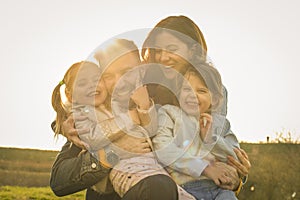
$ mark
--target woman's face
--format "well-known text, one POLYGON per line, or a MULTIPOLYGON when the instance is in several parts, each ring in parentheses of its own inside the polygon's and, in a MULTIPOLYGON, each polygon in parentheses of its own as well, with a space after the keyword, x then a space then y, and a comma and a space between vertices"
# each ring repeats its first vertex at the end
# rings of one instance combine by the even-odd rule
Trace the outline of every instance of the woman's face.
POLYGON ((155 57, 155 62, 159 63, 163 65, 164 65, 163 72, 166 78, 171 79, 175 78, 178 72, 182 74, 186 71, 188 64, 187 60, 190 60, 191 56, 191 52, 192 53, 187 44, 180 40, 172 34, 166 31, 164 31, 156 35, 154 44, 155 52, 154 59, 155 57))

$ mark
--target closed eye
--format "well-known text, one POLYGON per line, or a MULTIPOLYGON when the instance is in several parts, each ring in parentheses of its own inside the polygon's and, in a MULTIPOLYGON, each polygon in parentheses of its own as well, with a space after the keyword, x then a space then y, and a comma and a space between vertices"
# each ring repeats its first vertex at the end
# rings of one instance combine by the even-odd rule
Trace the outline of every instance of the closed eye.
POLYGON ((208 93, 208 90, 204 88, 203 89, 199 89, 198 88, 197 93, 202 94, 208 93))
POLYGON ((191 90, 191 88, 189 87, 184 87, 183 86, 182 91, 186 92, 190 92, 191 90))

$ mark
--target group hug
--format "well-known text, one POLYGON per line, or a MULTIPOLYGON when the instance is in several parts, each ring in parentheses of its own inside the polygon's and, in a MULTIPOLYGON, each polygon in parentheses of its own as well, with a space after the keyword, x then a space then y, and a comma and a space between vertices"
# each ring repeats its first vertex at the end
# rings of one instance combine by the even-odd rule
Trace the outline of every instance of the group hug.
POLYGON ((63 196, 86 190, 86 200, 183 200, 187 199, 224 200, 235 200, 246 182, 251 166, 247 153, 240 148, 238 140, 227 118, 227 90, 223 84, 220 73, 208 57, 206 41, 199 27, 188 17, 181 15, 167 17, 158 22, 154 28, 149 31, 142 45, 138 47, 135 41, 124 38, 112 38, 93 52, 92 59, 74 61, 54 89, 52 95, 52 106, 56 113, 56 119, 51 125, 55 138, 59 135, 66 137, 67 141, 55 159, 51 172, 50 187, 57 196, 63 196))

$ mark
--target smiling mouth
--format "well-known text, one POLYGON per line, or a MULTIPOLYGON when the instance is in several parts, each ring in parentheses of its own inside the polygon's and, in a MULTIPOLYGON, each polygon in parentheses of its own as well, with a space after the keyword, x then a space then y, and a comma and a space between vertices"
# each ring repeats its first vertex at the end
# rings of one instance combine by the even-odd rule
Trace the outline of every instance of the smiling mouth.
POLYGON ((186 105, 193 106, 199 106, 198 102, 185 102, 186 105))
POLYGON ((102 93, 99 91, 93 91, 91 92, 90 92, 86 95, 89 97, 100 95, 102 93))
POLYGON ((167 69, 169 69, 173 68, 173 66, 169 66, 165 65, 164 67, 167 69))

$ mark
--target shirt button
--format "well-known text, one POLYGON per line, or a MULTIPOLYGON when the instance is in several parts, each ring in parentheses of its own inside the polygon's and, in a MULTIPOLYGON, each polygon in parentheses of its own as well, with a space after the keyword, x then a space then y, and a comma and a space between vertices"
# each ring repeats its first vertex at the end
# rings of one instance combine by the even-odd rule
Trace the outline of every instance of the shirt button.
POLYGON ((97 167, 96 163, 92 163, 91 165, 92 169, 95 169, 97 167))

